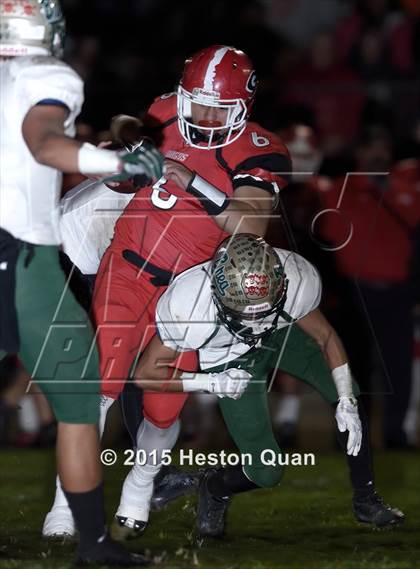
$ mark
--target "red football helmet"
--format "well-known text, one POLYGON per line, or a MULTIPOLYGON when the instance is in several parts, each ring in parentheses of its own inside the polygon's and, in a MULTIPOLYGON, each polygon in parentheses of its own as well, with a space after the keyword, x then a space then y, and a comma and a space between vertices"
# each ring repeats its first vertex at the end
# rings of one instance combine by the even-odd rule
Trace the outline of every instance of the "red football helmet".
POLYGON ((194 147, 210 149, 228 145, 239 137, 245 128, 251 108, 257 85, 256 75, 251 62, 247 56, 241 51, 229 46, 216 45, 203 49, 186 61, 184 71, 178 89, 178 122, 181 134, 188 143, 194 147), (192 113, 192 104, 226 110, 226 118, 223 125, 221 121, 201 121, 197 124, 193 122, 192 113))

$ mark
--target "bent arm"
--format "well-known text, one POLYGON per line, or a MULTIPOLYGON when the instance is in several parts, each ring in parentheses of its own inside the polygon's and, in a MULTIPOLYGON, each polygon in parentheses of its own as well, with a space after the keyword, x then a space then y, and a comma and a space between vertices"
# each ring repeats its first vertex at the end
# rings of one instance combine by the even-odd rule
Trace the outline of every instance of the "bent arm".
POLYGON ((68 108, 62 106, 33 106, 28 112, 23 122, 22 131, 24 139, 29 149, 37 162, 67 173, 78 173, 78 152, 82 145, 81 143, 69 137, 65 134, 64 124, 69 114, 68 108))
POLYGON ((237 400, 246 389, 251 376, 246 370, 238 369, 229 369, 219 373, 189 373, 183 372, 172 366, 179 352, 165 346, 161 341, 159 337, 155 335, 147 347, 138 364, 134 373, 134 380, 137 385, 147 391, 182 392, 206 392, 213 393, 220 397, 229 397, 237 400))
POLYGON ((219 227, 231 234, 240 233, 251 233, 263 237, 266 232, 270 215, 273 209, 273 198, 270 193, 264 190, 250 186, 241 186, 234 192, 234 197, 230 199, 229 204, 223 212, 214 218, 219 227))
POLYGON ((134 373, 134 380, 137 385, 143 389, 149 391, 182 392, 183 388, 182 383, 179 379, 181 375, 180 371, 171 366, 179 354, 174 350, 165 346, 156 334, 149 343, 144 352, 140 358, 134 373))
POLYGON ((80 173, 84 174, 97 173, 112 173, 120 170, 120 161, 116 153, 112 151, 93 147, 82 143, 66 135, 64 125, 69 113, 67 107, 51 105, 36 105, 29 110, 24 119, 22 126, 23 137, 31 153, 37 162, 66 173, 80 173))

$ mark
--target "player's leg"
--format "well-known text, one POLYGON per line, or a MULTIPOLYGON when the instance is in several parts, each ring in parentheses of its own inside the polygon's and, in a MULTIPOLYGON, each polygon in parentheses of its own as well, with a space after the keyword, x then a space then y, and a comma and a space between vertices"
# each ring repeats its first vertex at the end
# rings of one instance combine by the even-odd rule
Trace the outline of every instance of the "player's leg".
MULTIPOLYGON (((55 495, 52 507, 45 517, 42 530, 42 535, 47 538, 55 538, 70 537, 74 536, 76 531, 73 516, 71 511, 65 494, 62 488, 59 476, 56 476, 56 486, 55 495)), ((99 437, 101 438, 103 434, 108 411, 115 401, 113 398, 102 395, 100 399, 99 437)))
MULTIPOLYGON (((219 404, 227 427, 242 457, 242 462, 240 466, 206 470, 200 483, 197 528, 201 535, 217 537, 224 533, 226 511, 233 495, 254 489, 271 487, 279 484, 283 473, 283 468, 278 461, 273 465, 266 464, 265 458, 267 453, 278 458, 280 449, 274 436, 267 400, 267 362, 262 352, 253 350, 241 358, 229 363, 229 367, 241 366, 252 374, 253 378, 244 394, 237 400, 226 398, 220 399, 219 404)), ((220 371, 219 367, 208 371, 220 371)))
MULTIPOLYGON (((107 284, 107 288, 97 287, 93 309, 96 323, 98 327, 96 337, 99 355, 99 366, 101 373, 101 390, 99 426, 99 432, 102 437, 108 411, 121 392, 129 375, 129 371, 138 349, 137 332, 137 311, 136 306, 141 306, 132 289, 124 297, 120 294, 118 286, 110 286, 110 280, 98 279, 99 283, 107 284)), ((58 476, 56 482, 56 490, 54 502, 44 521, 43 532, 44 537, 60 537, 64 535, 74 535, 75 531, 74 521, 58 476)), ((114 282, 118 277, 118 271, 114 271, 113 276, 114 282)))
MULTIPOLYGON (((140 426, 137 435, 137 448, 141 461, 136 461, 125 480, 113 527, 113 536, 119 539, 125 539, 138 536, 145 531, 148 521, 154 482, 162 467, 162 459, 164 455, 170 456, 170 452, 176 443, 179 433, 179 423, 178 418, 187 398, 187 394, 181 393, 159 393, 143 392, 144 420, 140 426)), ((173 365, 191 371, 196 370, 196 357, 194 353, 184 353, 173 365)))
MULTIPOLYGON (((273 364, 315 388, 335 411, 338 399, 338 394, 329 369, 322 353, 315 341, 295 325, 287 334, 281 330, 272 335, 265 345, 265 350, 272 350, 273 356, 273 364), (280 358, 274 354, 281 354, 280 358), (286 349, 283 348, 286 341, 286 349)), ((346 455, 354 494, 353 506, 357 520, 381 526, 402 522, 403 516, 400 511, 385 504, 375 490, 370 440, 367 417, 360 399, 360 390, 354 382, 353 391, 358 400, 359 415, 362 425, 362 446, 357 456, 346 455)), ((348 432, 341 433, 336 426, 336 433, 340 444, 346 453, 348 432)))
POLYGON ((142 562, 121 549, 108 538, 106 532, 101 465, 99 458, 99 441, 97 427, 99 416, 99 376, 97 352, 91 327, 86 315, 67 288, 64 276, 59 266, 57 247, 40 246, 30 247, 25 246, 20 253, 16 270, 16 306, 18 315, 21 344, 21 359, 28 371, 37 381, 52 407, 58 422, 57 458, 58 472, 80 534, 78 549, 78 561, 117 562, 123 564, 142 562))

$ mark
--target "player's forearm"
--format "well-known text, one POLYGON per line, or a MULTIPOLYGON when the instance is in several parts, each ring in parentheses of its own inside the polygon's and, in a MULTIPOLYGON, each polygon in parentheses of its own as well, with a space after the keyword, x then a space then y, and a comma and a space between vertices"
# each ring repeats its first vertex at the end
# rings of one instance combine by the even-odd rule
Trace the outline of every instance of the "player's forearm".
POLYGON ((69 137, 62 135, 51 134, 46 137, 37 145, 30 150, 37 162, 56 169, 65 173, 80 173, 85 175, 96 174, 111 174, 119 171, 120 167, 120 161, 116 152, 111 151, 104 149, 97 148, 89 144, 83 144, 69 137))
POLYGON ((97 174, 111 174, 120 170, 120 160, 116 152, 98 148, 88 144, 83 144, 66 135, 65 130, 65 122, 68 117, 68 111, 65 107, 57 106, 34 106, 27 114, 22 125, 22 135, 29 150, 37 162, 66 173, 97 174))
POLYGON ((38 163, 51 167, 66 173, 78 173, 78 156, 82 143, 64 135, 50 134, 40 140, 28 145, 32 154, 38 163))
POLYGON ((210 375, 203 373, 191 373, 183 372, 175 368, 168 366, 157 366, 154 368, 146 368, 139 365, 135 373, 135 383, 145 391, 160 392, 186 392, 209 391, 209 383, 210 375))
POLYGON ((353 397, 352 384, 353 382, 346 352, 340 338, 334 329, 319 310, 314 310, 307 316, 298 321, 298 325, 307 333, 315 339, 323 353, 328 365, 331 370, 333 379, 336 386, 339 397, 353 397))
POLYGON ((249 203, 241 199, 236 199, 231 199, 227 208, 220 214, 214 218, 219 227, 223 229, 228 233, 232 234, 239 233, 251 233, 263 237, 267 229, 269 218, 269 214, 251 206, 249 203))

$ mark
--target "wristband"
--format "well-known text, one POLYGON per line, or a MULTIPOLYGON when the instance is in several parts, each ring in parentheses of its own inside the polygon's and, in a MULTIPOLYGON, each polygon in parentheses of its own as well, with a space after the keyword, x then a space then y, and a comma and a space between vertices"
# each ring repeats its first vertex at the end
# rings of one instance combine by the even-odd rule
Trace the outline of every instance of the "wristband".
POLYGON ((332 370, 332 376, 340 399, 342 397, 354 398, 352 386, 352 377, 349 365, 346 363, 332 370))
POLYGON ((185 392, 210 391, 210 384, 211 374, 195 373, 191 373, 185 372, 181 374, 180 379, 182 380, 183 390, 185 392))
POLYGON ((109 174, 116 173, 121 171, 121 163, 117 153, 114 151, 104 149, 100 149, 88 143, 84 143, 79 149, 78 158, 78 169, 80 173, 85 175, 96 174, 109 174))
POLYGON ((186 190, 189 193, 198 198, 209 215, 218 215, 229 205, 229 198, 223 192, 196 173, 195 173, 186 190))

